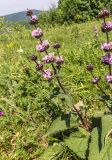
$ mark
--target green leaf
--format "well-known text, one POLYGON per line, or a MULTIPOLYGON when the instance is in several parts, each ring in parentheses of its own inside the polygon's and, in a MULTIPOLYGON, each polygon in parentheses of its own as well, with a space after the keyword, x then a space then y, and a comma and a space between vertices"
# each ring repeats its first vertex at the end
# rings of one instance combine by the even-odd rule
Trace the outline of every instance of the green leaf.
POLYGON ((90 135, 86 130, 82 128, 82 130, 85 130, 83 131, 79 132, 81 131, 76 131, 76 132, 71 134, 70 137, 64 140, 66 145, 69 147, 67 148, 69 148, 78 156, 83 159, 87 158, 86 157, 86 152, 88 148, 88 142, 90 135))
POLYGON ((95 128, 92 130, 91 137, 91 141, 89 147, 89 160, 98 160, 99 153, 99 149, 98 144, 99 146, 98 141, 98 132, 97 128, 95 128))
POLYGON ((58 143, 60 144, 54 144, 53 146, 49 146, 39 158, 39 160, 57 160, 62 153, 63 153, 64 147, 62 144, 63 143, 58 143))
POLYGON ((100 156, 99 154, 98 160, 112 160, 112 139, 109 138, 106 144, 101 151, 100 156))
POLYGON ((59 132, 63 131, 67 129, 74 128, 72 127, 77 127, 78 125, 77 121, 77 117, 73 114, 69 113, 70 114, 62 114, 62 116, 57 117, 52 123, 50 127, 48 129, 47 133, 44 135, 47 136, 58 133, 59 132))
POLYGON ((108 133, 112 128, 112 116, 110 115, 104 115, 106 116, 102 117, 102 138, 101 136, 102 142, 102 146, 104 146, 105 142, 105 138, 108 133))

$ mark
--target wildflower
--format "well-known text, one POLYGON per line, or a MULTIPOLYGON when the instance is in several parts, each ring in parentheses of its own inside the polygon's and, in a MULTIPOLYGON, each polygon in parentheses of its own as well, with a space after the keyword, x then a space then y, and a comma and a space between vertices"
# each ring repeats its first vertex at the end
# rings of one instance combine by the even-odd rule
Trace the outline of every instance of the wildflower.
POLYGON ((35 15, 33 15, 30 20, 30 24, 33 25, 37 24, 38 22, 37 16, 35 15))
POLYGON ((112 65, 112 54, 110 53, 107 54, 103 56, 102 57, 102 62, 108 65, 112 65))
POLYGON ((100 80, 99 77, 93 77, 92 82, 94 84, 98 84, 99 80, 100 80))
POLYGON ((102 24, 101 28, 102 32, 108 32, 112 30, 112 22, 108 22, 106 23, 102 23, 102 24))
POLYGON ((39 38, 43 36, 43 31, 39 28, 38 28, 32 32, 32 36, 36 38, 39 38))
POLYGON ((0 111, 0 116, 4 116, 5 113, 2 111, 0 111))
POLYGON ((32 55, 31 58, 32 61, 36 61, 37 60, 37 56, 36 55, 32 55))
POLYGON ((44 41, 38 45, 36 47, 37 51, 42 52, 46 51, 49 47, 49 43, 48 40, 46 40, 44 41))
POLYGON ((112 75, 111 74, 107 74, 105 77, 105 79, 108 83, 112 83, 112 75))
POLYGON ((54 54, 49 53, 49 54, 45 56, 42 60, 45 64, 46 63, 54 62, 55 58, 54 54))
POLYGON ((36 69, 38 70, 42 70, 43 68, 43 64, 38 62, 37 66, 36 64, 36 69))
POLYGON ((63 56, 57 56, 55 59, 55 63, 58 65, 60 65, 64 63, 64 59, 63 56))
POLYGON ((52 73, 51 69, 45 69, 47 70, 43 70, 43 76, 44 78, 49 80, 52 79, 52 73))
POLYGON ((101 49, 107 52, 108 51, 112 51, 112 42, 108 42, 110 43, 104 43, 101 47, 101 49))
POLYGON ((61 47, 61 45, 59 43, 55 43, 53 46, 54 49, 57 49, 61 47))
POLYGON ((99 13, 99 18, 104 18, 109 16, 110 12, 111 11, 109 11, 105 9, 103 10, 99 13))
POLYGON ((31 9, 27 9, 26 14, 28 16, 32 16, 33 13, 31 9))
POLYGON ((87 66, 87 70, 90 71, 94 70, 93 69, 93 65, 92 64, 88 64, 87 66))

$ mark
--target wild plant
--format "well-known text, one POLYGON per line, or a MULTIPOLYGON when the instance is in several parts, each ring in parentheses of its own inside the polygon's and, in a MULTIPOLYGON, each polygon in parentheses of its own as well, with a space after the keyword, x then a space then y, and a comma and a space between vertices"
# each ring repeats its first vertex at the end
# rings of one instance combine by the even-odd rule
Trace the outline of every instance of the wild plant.
MULTIPOLYGON (((53 51, 55 50, 55 53, 49 52, 50 44, 48 40, 43 40, 44 33, 42 29, 38 25, 38 20, 37 16, 33 15, 32 10, 27 10, 26 14, 30 19, 29 23, 35 27, 31 34, 35 39, 39 41, 36 47, 39 55, 33 54, 30 58, 35 64, 35 68, 49 84, 54 82, 54 87, 57 83, 60 89, 57 94, 56 90, 56 86, 53 90, 53 97, 59 97, 60 101, 60 105, 62 105, 63 109, 59 116, 54 120, 48 128, 47 132, 43 137, 49 141, 49 147, 43 152, 39 158, 42 160, 58 159, 61 158, 66 149, 70 149, 74 154, 74 159, 102 160, 111 159, 112 155, 112 142, 111 138, 112 134, 112 117, 111 112, 105 113, 101 112, 99 115, 99 111, 95 116, 89 117, 86 111, 86 107, 82 104, 76 104, 71 94, 62 82, 61 72, 64 62, 64 57, 60 53, 60 47, 61 47, 60 43, 56 43, 52 45, 53 51)), ((112 47, 112 42, 109 41, 109 37, 108 33, 112 30, 112 22, 106 22, 106 17, 108 17, 110 13, 108 10, 102 10, 99 15, 100 18, 103 18, 104 22, 102 24, 101 28, 102 32, 106 33, 107 42, 102 45, 101 49, 107 53, 101 59, 104 64, 108 65, 109 69, 109 73, 104 77, 108 83, 112 83, 112 75, 111 71, 112 57, 111 53, 112 47)), ((111 98, 99 84, 100 78, 93 73, 94 68, 92 64, 87 65, 87 70, 91 73, 92 77, 92 83, 97 86, 104 95, 107 99, 111 98)), ((52 102, 52 98, 50 99, 52 102)))

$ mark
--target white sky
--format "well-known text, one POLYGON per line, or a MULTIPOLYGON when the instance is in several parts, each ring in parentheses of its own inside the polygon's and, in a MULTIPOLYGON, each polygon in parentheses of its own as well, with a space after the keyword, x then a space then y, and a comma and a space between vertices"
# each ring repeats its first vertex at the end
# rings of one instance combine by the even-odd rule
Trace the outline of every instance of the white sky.
POLYGON ((59 0, 0 0, 0 16, 9 14, 18 12, 23 11, 24 11, 28 8, 31 9, 44 10, 48 10, 51 6, 55 4, 56 6, 58 1, 59 0))

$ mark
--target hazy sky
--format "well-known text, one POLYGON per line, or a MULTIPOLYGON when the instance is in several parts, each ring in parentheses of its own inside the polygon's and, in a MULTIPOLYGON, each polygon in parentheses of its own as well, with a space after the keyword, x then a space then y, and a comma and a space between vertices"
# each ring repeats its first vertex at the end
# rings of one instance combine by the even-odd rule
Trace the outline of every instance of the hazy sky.
POLYGON ((8 14, 17 12, 22 11, 24 11, 28 8, 33 9, 44 10, 48 10, 50 6, 51 7, 53 4, 57 4, 58 0, 0 0, 0 16, 8 14))

